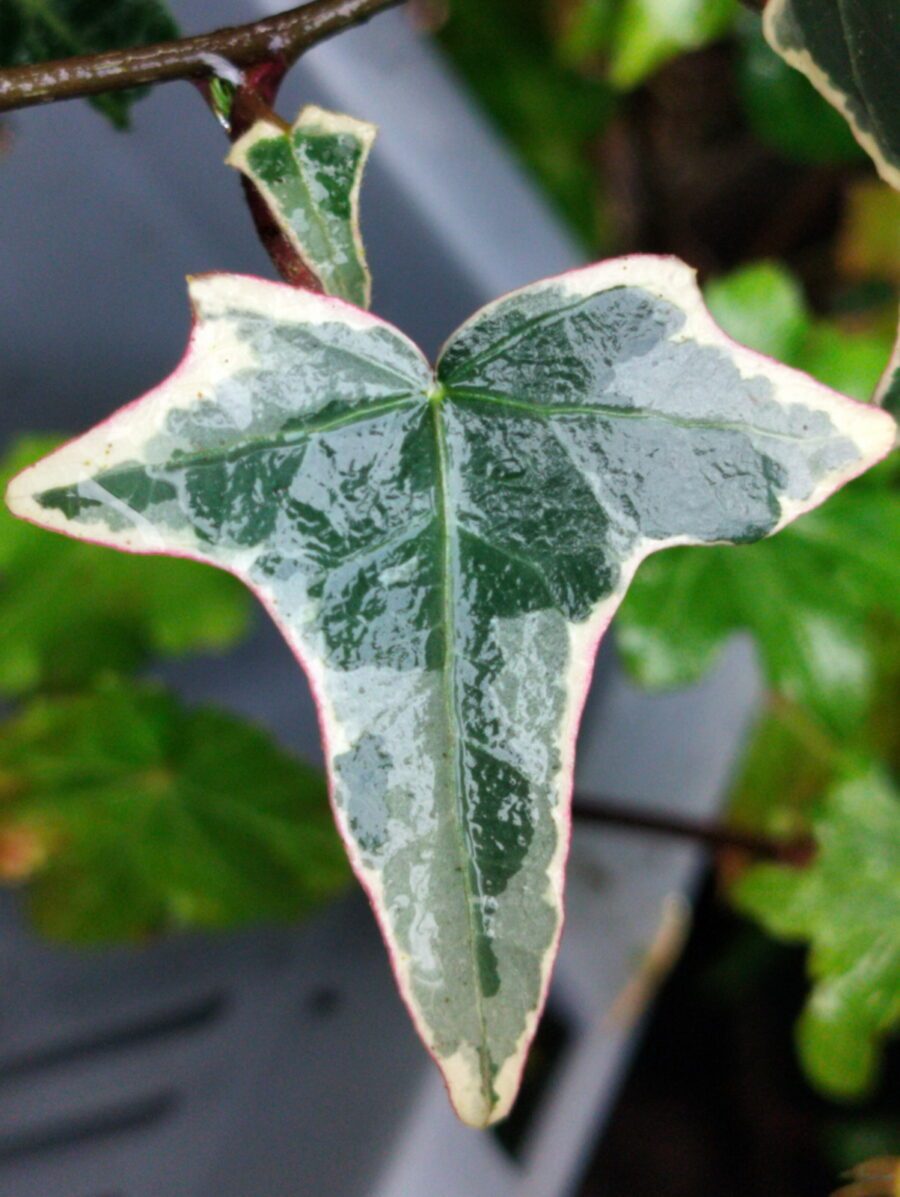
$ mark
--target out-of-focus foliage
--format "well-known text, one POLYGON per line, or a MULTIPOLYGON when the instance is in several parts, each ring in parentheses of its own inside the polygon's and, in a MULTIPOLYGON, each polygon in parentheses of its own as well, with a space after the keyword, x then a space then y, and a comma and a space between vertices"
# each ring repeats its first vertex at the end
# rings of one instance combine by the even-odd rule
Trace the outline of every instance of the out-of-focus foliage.
POLYGON ((54 938, 80 942, 120 940, 191 927, 225 927, 265 918, 294 918, 341 890, 349 876, 343 850, 333 826, 321 773, 281 752, 263 732, 214 710, 188 711, 162 689, 124 681, 110 681, 77 696, 35 699, 0 730, 0 881, 30 882, 29 899, 38 928, 54 938))
POLYGON ((797 1027, 798 1045, 807 1073, 824 1092, 843 1097, 857 1096, 871 1088, 877 1074, 879 1048, 885 1037, 900 1024, 900 793, 876 768, 863 766, 828 792, 812 821, 817 848, 813 862, 803 869, 761 864, 747 871, 731 891, 737 907, 758 919, 772 934, 785 939, 810 943, 809 968, 814 987, 797 1027))
POLYGON ((900 190, 900 90, 897 86, 897 64, 900 57, 900 11, 895 0, 768 0, 762 21, 768 43, 794 67, 803 72, 851 125, 855 136, 872 157, 881 176, 900 190))
POLYGON ((735 0, 574 0, 564 13, 560 38, 560 49, 565 62, 582 67, 592 64, 603 66, 611 84, 617 89, 628 90, 638 85, 663 63, 682 52, 699 48, 725 35, 732 27, 739 10, 735 0))
POLYGON ((750 14, 745 14, 736 25, 736 79, 748 122, 761 141, 790 158, 803 163, 839 163, 864 161, 865 154, 852 135, 845 120, 815 89, 809 81, 775 54, 764 39, 759 20, 750 14))
POLYGON ((457 67, 530 168, 538 176, 565 217, 587 244, 595 244, 603 238, 602 213, 598 211, 597 185, 590 157, 590 144, 604 128, 613 108, 613 95, 606 82, 576 74, 553 57, 545 0, 453 0, 449 18, 439 37, 457 67))
MULTIPOLYGON (((645 686, 670 687, 697 680, 712 663, 727 638, 742 627, 754 636, 771 688, 817 714, 829 727, 855 727, 869 708, 874 680, 872 618, 879 610, 900 622, 900 496, 893 487, 894 463, 889 462, 774 538, 727 555, 716 548, 701 554, 689 547, 651 558, 640 569, 617 620, 618 645, 631 671, 645 686)), ((709 307, 734 338, 818 376, 821 380, 861 399, 871 394, 890 352, 890 339, 878 333, 855 334, 813 319, 795 280, 774 265, 762 264, 711 285, 706 291, 709 307)))
MULTIPOLYGON (((172 38, 177 35, 177 28, 163 0, 3 0, 0 4, 0 66, 20 65, 134 46, 172 38)), ((128 127, 130 105, 147 89, 129 89, 96 97, 89 101, 119 128, 128 127)))
POLYGON ((889 1156, 879 1156, 854 1165, 845 1174, 850 1183, 833 1192, 832 1197, 895 1197, 900 1190, 900 1158, 889 1156))
MULTIPOLYGON (((37 689, 73 689, 110 670, 127 673, 155 657, 229 648, 247 631, 250 607, 245 589, 229 575, 192 562, 168 558, 128 556, 45 532, 15 518, 0 504, 0 696, 21 695, 37 689)), ((0 464, 0 490, 20 470, 56 446, 57 438, 27 437, 12 448, 0 464)))
POLYGON ((873 179, 865 179, 858 182, 848 190, 846 209, 837 244, 837 257, 842 274, 849 279, 860 280, 877 279, 900 287, 900 194, 881 182, 873 179))

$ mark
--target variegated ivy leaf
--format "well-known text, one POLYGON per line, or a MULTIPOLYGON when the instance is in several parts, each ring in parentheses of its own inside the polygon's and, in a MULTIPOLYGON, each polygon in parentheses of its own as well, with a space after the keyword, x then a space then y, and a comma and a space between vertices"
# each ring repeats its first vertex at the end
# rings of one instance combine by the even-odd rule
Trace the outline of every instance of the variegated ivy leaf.
POLYGON ((874 401, 895 416, 900 415, 900 327, 898 333, 890 359, 876 390, 874 401))
POLYGON ((881 176, 893 186, 900 189, 900 86, 897 79, 900 60, 900 7, 895 0, 768 0, 763 19, 765 36, 775 51, 807 76, 820 93, 844 115, 858 141, 872 157, 881 176))
POLYGON ((262 194, 280 230, 307 267, 321 281, 323 292, 368 309, 372 284, 359 227, 359 192, 367 158, 377 133, 374 125, 309 105, 302 110, 292 128, 282 127, 270 120, 260 120, 235 143, 226 161, 244 173, 262 194))
POLYGON ((332 299, 249 278, 214 274, 191 282, 196 326, 186 361, 160 388, 14 479, 7 496, 14 512, 57 530, 139 552, 174 552, 216 563, 246 580, 266 604, 308 673, 320 710, 336 816, 357 873, 372 899, 404 998, 464 1121, 485 1126, 509 1110, 546 990, 559 936, 575 737, 596 647, 641 558, 670 544, 751 541, 773 532, 889 451, 896 427, 888 414, 853 402, 730 341, 707 315, 690 269, 673 259, 641 257, 616 260, 533 285, 484 308, 452 336, 433 371, 416 347, 391 325, 332 299))

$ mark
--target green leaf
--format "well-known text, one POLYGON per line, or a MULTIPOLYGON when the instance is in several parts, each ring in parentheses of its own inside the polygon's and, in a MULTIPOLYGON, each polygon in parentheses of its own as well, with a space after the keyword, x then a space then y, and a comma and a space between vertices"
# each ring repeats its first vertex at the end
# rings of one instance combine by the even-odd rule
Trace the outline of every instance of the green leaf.
POLYGON ((610 36, 609 61, 609 78, 613 86, 625 90, 634 88, 672 57, 684 52, 697 49, 724 36, 733 24, 738 11, 733 0, 621 0, 616 20, 610 36))
POLYGON ((371 297, 371 282, 359 226, 359 195, 365 164, 377 131, 374 125, 307 105, 289 130, 269 120, 259 120, 233 147, 226 161, 248 177, 264 197, 280 230, 310 271, 321 281, 323 292, 368 309, 371 297))
MULTIPOLYGON (((250 608, 241 585, 221 573, 184 561, 128 558, 99 547, 71 541, 12 518, 5 509, 0 509, 0 695, 12 697, 41 688, 58 689, 79 686, 108 670, 131 671, 154 657, 225 649, 240 639, 247 629, 250 608)), ((0 463, 0 484, 5 486, 11 477, 58 445, 58 438, 44 437, 23 438, 0 463)))
POLYGON ((773 935, 789 940, 810 942, 809 968, 815 987, 798 1025, 798 1042, 805 1068, 816 1084, 827 1093, 839 1097, 857 1097, 870 1089, 877 1075, 878 1050, 885 1037, 900 1025, 900 795, 887 779, 873 768, 841 783, 829 793, 813 826, 818 848, 813 864, 802 870, 760 864, 743 875, 732 894, 738 908, 758 919, 773 935))
POLYGON ((712 281, 704 291, 710 312, 726 331, 737 340, 779 360, 795 361, 800 354, 812 328, 812 322, 800 284, 790 272, 776 263, 760 262, 743 268, 726 277, 712 281))
MULTIPOLYGON (((130 47, 173 38, 179 33, 166 5, 159 0, 4 0, 0 7, 0 66, 13 66, 130 47)), ((136 88, 91 98, 90 102, 120 128, 128 127, 130 105, 146 92, 146 88, 136 88)))
POLYGON ((750 13, 738 25, 736 80, 744 112, 753 131, 761 141, 787 157, 803 163, 820 164, 837 164, 865 160, 865 155, 851 133, 845 120, 817 92, 810 82, 779 57, 773 54, 762 33, 758 18, 750 13))
POLYGON ((66 941, 95 942, 140 937, 175 929, 224 927, 264 919, 293 919, 336 893, 348 880, 342 849, 331 824, 324 781, 318 772, 284 754, 260 731, 216 710, 184 710, 173 696, 158 688, 121 681, 75 697, 36 700, 0 730, 0 879, 30 883, 30 902, 38 926, 47 934, 66 941))
POLYGON ((732 554, 719 549, 703 554, 687 548, 646 563, 617 621, 617 643, 630 669, 641 683, 658 689, 688 684, 704 675, 731 634, 744 629, 754 636, 769 685, 839 729, 860 721, 868 705, 872 680, 868 634, 870 617, 875 610, 887 610, 900 617, 900 496, 886 489, 861 490, 854 488, 786 530, 783 536, 732 554))
POLYGON ((684 52, 698 49, 725 36, 734 23, 738 10, 734 0, 577 0, 567 10, 559 47, 563 58, 574 65, 597 59, 606 64, 608 77, 613 86, 625 90, 634 88, 670 59, 684 52))
MULTIPOLYGON (((754 637, 770 686, 819 715, 832 729, 848 729, 863 717, 870 697, 872 677, 869 623, 875 609, 900 614, 900 498, 873 477, 873 482, 840 496, 829 506, 797 523, 780 538, 743 549, 739 554, 684 549, 649 562, 637 578, 617 621, 617 642, 627 666, 642 684, 660 689, 695 682, 711 666, 727 639, 739 630, 749 631, 754 637)), ((775 357, 784 357, 860 398, 871 393, 888 352, 883 337, 868 334, 850 335, 825 322, 813 322, 793 277, 777 266, 760 263, 709 286, 709 306, 728 331, 775 357)))
POLYGON ((190 284, 197 320, 188 359, 163 386, 13 480, 7 497, 15 513, 77 536, 98 538, 132 551, 178 551, 229 568, 259 593, 309 674, 320 708, 339 826, 382 925, 401 990, 465 1120, 481 1127, 508 1111, 545 995, 558 940, 575 736, 596 646, 641 559, 672 544, 750 541, 770 534, 889 451, 896 427, 884 412, 859 406, 729 341, 705 312, 692 272, 676 259, 637 257, 612 261, 527 287, 481 310, 449 339, 433 372, 415 346, 393 327, 343 303, 281 285, 228 275, 204 276, 190 284))
MULTIPOLYGON (((900 9, 895 0, 769 0, 764 11, 763 24, 765 35, 772 48, 790 64, 803 72, 819 92, 845 116, 857 140, 871 155, 882 178, 900 189, 900 89, 897 85, 897 65, 900 60, 900 9)), ((785 112, 785 124, 789 122, 792 114, 785 112)))
POLYGON ((534 0, 454 0, 438 37, 458 70, 585 244, 595 246, 603 233, 604 217, 598 213, 596 180, 589 148, 602 132, 613 112, 613 95, 607 83, 595 77, 579 77, 555 59, 548 38, 546 1, 534 0))

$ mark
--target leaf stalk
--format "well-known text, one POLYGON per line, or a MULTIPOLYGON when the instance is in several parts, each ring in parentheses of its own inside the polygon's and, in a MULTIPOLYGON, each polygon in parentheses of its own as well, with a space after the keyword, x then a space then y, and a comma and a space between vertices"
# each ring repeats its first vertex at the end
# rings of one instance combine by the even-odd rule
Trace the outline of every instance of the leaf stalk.
POLYGON ((714 822, 709 822, 667 812, 640 810, 619 801, 601 798, 575 796, 572 811, 574 820, 578 823, 605 825, 646 833, 663 835, 690 840, 716 850, 729 849, 790 865, 801 867, 809 863, 814 853, 814 842, 808 837, 781 840, 714 822))

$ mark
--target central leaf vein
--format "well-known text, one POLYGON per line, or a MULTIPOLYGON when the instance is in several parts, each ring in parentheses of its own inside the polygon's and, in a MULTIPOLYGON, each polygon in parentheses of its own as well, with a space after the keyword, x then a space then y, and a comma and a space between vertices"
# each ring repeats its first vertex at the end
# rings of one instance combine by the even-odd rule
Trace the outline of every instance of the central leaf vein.
POLYGON ((482 1086, 485 1095, 492 1092, 492 1081, 487 1050, 488 1036, 478 964, 478 937, 484 932, 476 926, 472 877, 474 857, 469 840, 467 824, 467 800, 462 740, 459 733, 460 722, 456 667, 457 643, 455 611, 456 593, 454 579, 458 566, 458 546, 449 490, 447 446, 440 399, 431 403, 435 443, 437 481, 438 531, 442 542, 441 575, 442 620, 444 625, 444 656, 442 669, 447 723, 448 753, 455 807, 455 820, 470 947, 470 959, 474 997, 481 1038, 477 1048, 482 1086))

